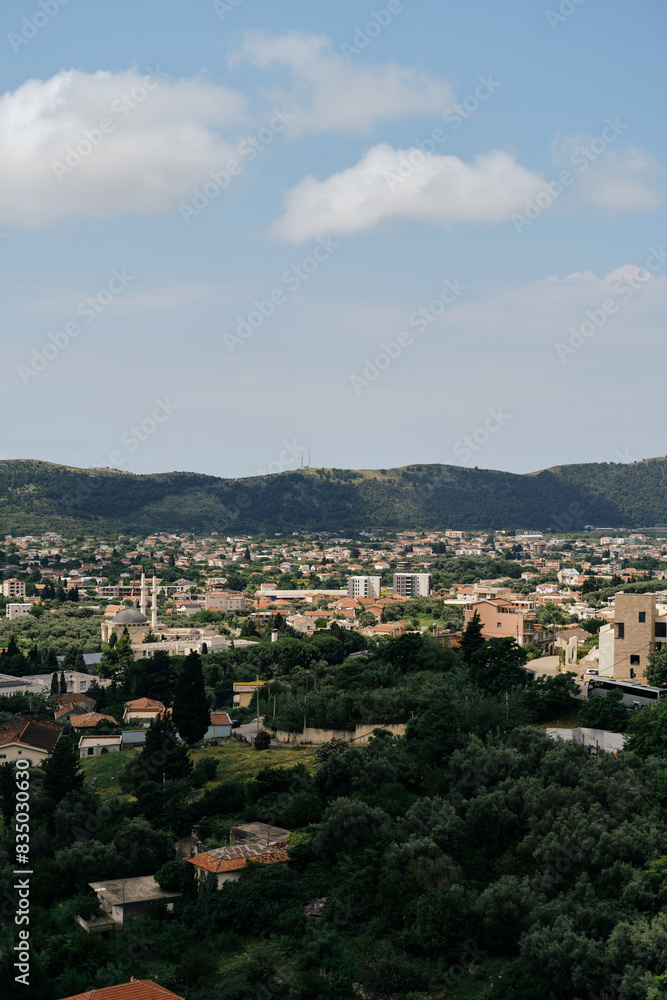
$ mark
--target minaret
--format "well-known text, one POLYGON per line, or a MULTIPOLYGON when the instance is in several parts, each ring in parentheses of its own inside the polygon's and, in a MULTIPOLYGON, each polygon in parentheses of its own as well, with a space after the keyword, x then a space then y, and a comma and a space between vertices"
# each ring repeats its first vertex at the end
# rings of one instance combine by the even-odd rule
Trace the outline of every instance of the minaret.
POLYGON ((151 630, 155 630, 157 627, 157 591, 156 576, 153 574, 152 587, 152 603, 151 607, 152 611, 151 622, 151 630))
POLYGON ((141 578, 141 587, 140 606, 140 610, 143 615, 146 616, 147 602, 145 572, 142 569, 141 578))

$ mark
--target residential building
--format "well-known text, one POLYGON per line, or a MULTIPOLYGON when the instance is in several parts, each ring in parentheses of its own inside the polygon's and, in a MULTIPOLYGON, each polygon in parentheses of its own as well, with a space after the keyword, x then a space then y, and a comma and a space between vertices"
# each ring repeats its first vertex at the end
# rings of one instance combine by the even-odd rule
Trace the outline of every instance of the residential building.
POLYGON ((412 573, 395 573, 393 576, 393 594, 406 597, 430 596, 430 574, 422 573, 418 574, 412 573))
POLYGON ((62 726, 54 721, 41 719, 29 716, 23 718, 0 723, 0 763, 11 762, 21 759, 28 759, 34 767, 39 765, 50 753, 62 732, 62 726))
POLYGON ((74 730, 78 731, 81 729, 91 729, 96 727, 102 721, 107 722, 114 727, 118 724, 112 716, 95 712, 80 715, 72 715, 69 720, 74 730))
POLYGON ((646 684, 645 673, 649 654, 667 645, 667 613, 659 613, 656 604, 656 594, 618 594, 614 598, 614 622, 602 627, 599 634, 599 673, 616 679, 633 680, 646 684))
POLYGON ((231 827, 230 832, 230 846, 250 843, 270 845, 284 845, 290 833, 288 830, 259 822, 252 822, 231 827))
POLYGON ((217 590, 205 593, 204 606, 206 610, 224 611, 244 609, 246 603, 244 594, 241 592, 226 590, 217 590))
POLYGON ((147 728, 153 720, 166 711, 165 705, 158 701, 146 697, 126 702, 123 717, 123 724, 137 723, 147 728))
POLYGON ((167 910, 172 910, 174 900, 180 897, 182 893, 162 890, 152 875, 132 878, 107 880, 99 882, 88 883, 100 900, 100 912, 88 921, 78 915, 75 920, 83 930, 87 932, 108 934, 124 927, 126 920, 147 913, 158 899, 167 899, 167 910))
POLYGON ((218 887, 222 887, 225 881, 237 880, 248 862, 268 864, 282 863, 290 861, 287 851, 284 847, 273 846, 262 843, 246 843, 233 846, 220 847, 183 860, 196 866, 198 878, 206 877, 208 873, 216 874, 218 887))
POLYGON ((231 720, 227 712, 215 712, 210 714, 210 724, 208 729, 203 738, 205 740, 220 738, 228 738, 231 734, 232 729, 231 720))
POLYGON ((352 599, 362 597, 377 599, 380 597, 381 576, 353 576, 348 578, 347 583, 347 596, 352 599))
POLYGON ((246 707, 251 704, 254 695, 257 689, 265 684, 264 680, 256 679, 256 682, 233 682, 233 705, 241 707, 246 707))
POLYGON ((520 645, 531 643, 537 644, 549 641, 552 637, 551 630, 536 623, 533 609, 525 610, 514 603, 502 599, 493 601, 487 600, 474 601, 465 605, 465 624, 466 628, 476 611, 480 618, 482 627, 481 635, 486 639, 497 638, 513 638, 520 645))
POLYGON ((122 743, 120 735, 114 736, 97 735, 95 736, 81 736, 78 745, 79 754, 81 759, 87 758, 93 756, 99 756, 103 753, 113 752, 121 750, 122 743))
POLYGON ((25 581, 14 578, 8 578, 2 582, 2 595, 7 598, 25 597, 25 581))
POLYGON ((30 603, 11 603, 6 606, 6 619, 13 620, 23 617, 27 617, 30 615, 30 611, 33 605, 30 603))
POLYGON ((130 982, 112 986, 94 988, 60 1000, 184 1000, 184 998, 152 980, 137 980, 133 977, 130 982))

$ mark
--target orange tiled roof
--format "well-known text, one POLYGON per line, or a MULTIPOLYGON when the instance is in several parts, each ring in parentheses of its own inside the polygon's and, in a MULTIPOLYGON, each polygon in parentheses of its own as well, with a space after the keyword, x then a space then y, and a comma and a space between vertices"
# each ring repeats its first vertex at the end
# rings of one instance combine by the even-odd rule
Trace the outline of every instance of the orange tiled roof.
POLYGON ((96 989, 92 989, 60 1000, 185 1000, 182 996, 176 994, 162 986, 152 980, 137 980, 129 983, 96 989))
POLYGON ((72 717, 70 721, 74 729, 85 728, 94 728, 100 721, 105 720, 111 722, 114 726, 117 725, 116 721, 112 716, 93 712, 80 716, 72 717))
POLYGON ((125 702, 125 707, 131 711, 149 711, 156 710, 161 712, 165 710, 164 704, 159 701, 143 697, 135 700, 125 702))
POLYGON ((231 847, 217 848, 211 851, 199 854, 185 860, 204 870, 214 874, 242 869, 250 861, 268 864, 290 861, 287 850, 283 848, 273 847, 257 843, 250 843, 231 847))
POLYGON ((212 726, 221 725, 231 725, 231 720, 229 716, 226 712, 221 712, 219 713, 211 713, 210 718, 210 723, 212 726))

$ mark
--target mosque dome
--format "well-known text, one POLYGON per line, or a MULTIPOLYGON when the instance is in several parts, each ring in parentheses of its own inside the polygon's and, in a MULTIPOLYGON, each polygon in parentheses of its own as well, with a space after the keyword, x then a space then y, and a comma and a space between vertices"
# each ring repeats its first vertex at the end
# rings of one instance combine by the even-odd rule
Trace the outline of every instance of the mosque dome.
POLYGON ((125 625, 134 625, 145 624, 149 621, 140 611, 128 608, 120 611, 116 614, 112 620, 112 624, 125 625))

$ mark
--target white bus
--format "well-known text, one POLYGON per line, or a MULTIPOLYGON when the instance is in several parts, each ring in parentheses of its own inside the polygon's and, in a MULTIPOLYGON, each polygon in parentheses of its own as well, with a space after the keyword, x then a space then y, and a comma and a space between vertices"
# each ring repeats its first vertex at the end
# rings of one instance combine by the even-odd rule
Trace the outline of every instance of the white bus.
POLYGON ((599 677, 592 677, 588 683, 588 698, 595 696, 605 697, 612 691, 620 689, 623 695, 623 702, 627 707, 637 710, 651 707, 661 698, 667 695, 667 689, 663 688, 640 684, 635 682, 599 677))

